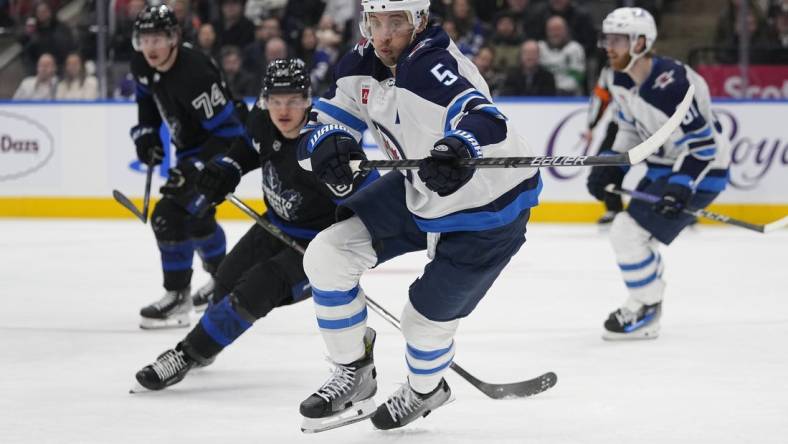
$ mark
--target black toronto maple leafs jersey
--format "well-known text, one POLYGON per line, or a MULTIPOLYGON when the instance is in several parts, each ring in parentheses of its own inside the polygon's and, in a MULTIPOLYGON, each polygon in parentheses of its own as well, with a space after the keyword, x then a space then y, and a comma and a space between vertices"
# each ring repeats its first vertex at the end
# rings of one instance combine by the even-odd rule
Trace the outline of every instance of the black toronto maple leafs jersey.
POLYGON ((258 168, 262 168, 262 186, 268 219, 292 236, 304 239, 311 239, 320 231, 334 223, 337 204, 352 194, 361 184, 345 187, 330 187, 318 179, 314 173, 305 170, 300 167, 297 158, 298 138, 288 140, 275 126, 268 111, 257 104, 250 112, 245 125, 250 139, 237 138, 227 155, 242 166, 244 174, 258 168))
POLYGON ((137 52, 131 60, 131 71, 136 83, 136 99, 138 106, 138 117, 140 125, 158 128, 163 121, 168 125, 171 138, 179 158, 187 154, 196 154, 211 141, 230 144, 235 138, 244 134, 243 123, 224 81, 222 72, 212 59, 187 45, 181 44, 175 62, 168 72, 160 72, 149 66, 141 53, 137 52))

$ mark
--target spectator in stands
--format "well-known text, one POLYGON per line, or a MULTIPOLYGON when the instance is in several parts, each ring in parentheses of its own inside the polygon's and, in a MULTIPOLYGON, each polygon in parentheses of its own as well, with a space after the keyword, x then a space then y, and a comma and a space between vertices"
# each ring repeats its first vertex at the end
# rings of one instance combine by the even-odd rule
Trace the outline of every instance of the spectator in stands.
POLYGON ((115 32, 111 38, 111 47, 113 55, 112 60, 117 61, 129 62, 134 51, 131 43, 133 30, 133 25, 136 18, 145 6, 145 0, 128 0, 124 8, 119 10, 116 19, 115 32))
POLYGON ((312 70, 314 66, 314 60, 318 42, 315 29, 312 27, 306 27, 302 30, 299 42, 295 49, 295 56, 304 61, 308 71, 312 70))
MULTIPOLYGON (((479 19, 486 23, 492 23, 497 15, 505 10, 507 7, 508 0, 473 0, 472 3, 473 8, 479 19)), ((523 1, 527 2, 527 0, 517 0, 519 1, 523 1)))
POLYGON ((276 17, 268 17, 259 19, 256 23, 255 40, 243 49, 243 69, 262 78, 264 74, 264 70, 267 65, 265 57, 265 48, 268 41, 273 38, 282 38, 282 32, 279 21, 276 17))
POLYGON ((494 65, 495 57, 496 59, 495 49, 490 46, 482 46, 474 57, 473 61, 482 76, 487 83, 489 87, 491 95, 496 96, 504 81, 504 77, 497 69, 494 65))
POLYGON ((86 74, 84 63, 80 54, 76 52, 72 52, 67 57, 64 66, 62 79, 57 85, 55 98, 59 100, 95 100, 99 98, 98 81, 95 76, 86 74))
POLYGON ((539 44, 534 40, 527 40, 521 45, 520 60, 520 66, 511 69, 507 74, 502 88, 499 94, 507 96, 556 96, 556 90, 555 80, 553 74, 540 65, 539 44))
POLYGON ((459 38, 455 41, 460 49, 466 48, 465 55, 474 55, 484 43, 487 32, 486 25, 476 17, 469 0, 454 0, 451 6, 451 12, 450 16, 456 27, 459 38))
POLYGON ((333 21, 331 17, 326 15, 321 20, 316 35, 318 41, 314 59, 314 66, 310 73, 310 78, 313 89, 318 95, 322 95, 334 80, 331 75, 333 66, 335 65, 342 53, 342 37, 333 26, 333 21))
POLYGON ((197 34, 196 49, 211 57, 215 60, 219 59, 219 54, 217 42, 217 36, 214 28, 211 23, 205 23, 200 26, 197 34))
POLYGON ((719 62, 728 64, 737 63, 741 30, 741 5, 743 1, 748 1, 748 13, 746 23, 746 31, 749 35, 750 57, 750 63, 767 63, 769 53, 767 49, 772 41, 763 11, 755 0, 729 0, 719 17, 715 34, 714 42, 720 49, 717 53, 717 58, 719 62))
POLYGON ((571 39, 566 21, 560 16, 554 16, 547 20, 546 29, 546 40, 539 41, 540 63, 554 75, 558 95, 567 96, 577 96, 583 94, 586 63, 583 47, 577 42, 571 39))
POLYGON ((247 0, 245 7, 244 14, 248 19, 254 23, 264 17, 281 16, 287 4, 287 0, 247 0))
POLYGON ((218 43, 220 47, 231 45, 241 48, 245 47, 254 41, 255 27, 253 23, 243 15, 243 0, 220 0, 221 8, 221 18, 213 24, 217 34, 218 43))
POLYGON ((289 56, 289 51, 288 47, 286 43, 282 38, 278 37, 273 37, 266 42, 264 57, 264 66, 266 66, 272 61, 278 59, 287 59, 289 56))
POLYGON ((773 48, 770 59, 770 64, 788 64, 788 0, 783 0, 779 8, 774 11, 773 16, 774 41, 772 46, 773 48))
POLYGON ((62 63, 66 55, 76 48, 74 36, 70 28, 57 20, 50 5, 47 1, 40 1, 35 5, 34 15, 28 18, 23 33, 18 40, 22 44, 29 72, 33 71, 33 64, 37 62, 42 54, 48 53, 54 56, 57 64, 62 63))
POLYGON ((348 41, 352 39, 354 32, 358 30, 352 25, 358 16, 358 0, 325 0, 326 6, 322 16, 330 16, 334 22, 334 28, 339 32, 342 37, 343 41, 348 41))
POLYGON ((169 5, 173 11, 178 21, 181 31, 181 36, 184 42, 195 43, 197 36, 197 29, 199 29, 201 23, 198 17, 192 14, 190 4, 190 0, 170 0, 169 5))
POLYGON ((323 0, 289 0, 284 13, 284 38, 291 43, 296 42, 303 28, 309 26, 316 27, 323 14, 325 7, 323 0))
POLYGON ((494 31, 487 44, 494 47, 495 59, 494 63, 495 69, 501 72, 505 72, 510 68, 519 65, 519 58, 520 46, 525 37, 518 30, 516 18, 513 13, 507 11, 497 15, 494 21, 494 31))
POLYGON ((532 27, 531 23, 534 19, 534 9, 531 5, 530 0, 507 0, 506 3, 507 7, 506 12, 515 19, 518 34, 522 34, 524 38, 530 38, 534 31, 530 29, 532 27))
POLYGON ((53 100, 55 97, 55 93, 58 80, 56 76, 56 61, 53 55, 48 53, 44 53, 39 56, 37 64, 36 75, 24 78, 13 96, 14 100, 53 100))
POLYGON ((597 34, 591 14, 571 0, 548 0, 548 2, 534 9, 533 19, 530 23, 530 28, 526 31, 529 37, 539 40, 543 40, 547 38, 546 25, 549 18, 557 15, 563 18, 571 31, 572 39, 580 43, 584 50, 584 54, 595 54, 597 39, 597 34))
POLYGON ((221 65, 230 91, 234 98, 239 98, 254 96, 259 92, 260 85, 255 76, 242 70, 242 62, 241 51, 236 46, 226 46, 221 49, 221 65))
POLYGON ((450 38, 451 40, 455 42, 458 48, 462 54, 469 55, 473 53, 472 48, 468 45, 460 40, 460 36, 458 32, 456 24, 452 19, 446 19, 442 21, 441 26, 450 38))

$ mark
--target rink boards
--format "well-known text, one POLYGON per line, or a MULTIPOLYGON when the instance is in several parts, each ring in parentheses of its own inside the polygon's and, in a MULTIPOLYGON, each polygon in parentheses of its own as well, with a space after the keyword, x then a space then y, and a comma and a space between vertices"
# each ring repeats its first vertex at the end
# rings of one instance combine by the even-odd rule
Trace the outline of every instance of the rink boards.
MULTIPOLYGON (((130 196, 142 197, 144 174, 135 161, 134 147, 128 135, 129 128, 136 122, 136 105, 125 102, 58 103, 4 102, 0 104, 0 217, 65 217, 122 218, 132 216, 111 199, 111 190, 118 189, 130 196)), ((733 161, 729 188, 714 207, 718 211, 755 222, 766 222, 788 213, 788 134, 783 118, 788 114, 788 101, 716 101, 714 109, 726 135, 733 143, 733 161)), ((604 135, 606 121, 596 128, 594 141, 589 147, 579 138, 586 125, 586 101, 581 99, 528 100, 520 99, 499 99, 499 106, 539 155, 573 155, 594 154, 604 135)), ((588 194, 585 188, 586 169, 578 168, 544 168, 541 173, 545 184, 540 206, 534 211, 533 220, 549 222, 590 222, 601 214, 602 209, 588 194)), ((244 178, 237 194, 262 210, 259 172, 253 172, 244 178)), ((381 157, 368 133, 363 142, 370 158, 381 157)), ((244 218, 243 214, 224 204, 220 211, 221 217, 244 218)), ((643 167, 629 174, 625 185, 633 186, 642 174, 643 167)), ((165 179, 159 170, 154 177, 154 188, 163 183, 165 179)), ((171 164, 167 157, 165 167, 171 164)))

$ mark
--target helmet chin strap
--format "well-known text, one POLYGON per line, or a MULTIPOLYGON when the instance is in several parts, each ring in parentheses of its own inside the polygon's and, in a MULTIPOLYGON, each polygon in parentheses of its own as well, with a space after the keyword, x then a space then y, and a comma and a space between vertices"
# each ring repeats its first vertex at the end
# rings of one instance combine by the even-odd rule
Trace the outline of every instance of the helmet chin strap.
POLYGON ((638 37, 630 43, 630 47, 629 51, 630 61, 622 71, 625 73, 630 74, 630 69, 634 66, 635 62, 644 56, 646 52, 645 50, 639 54, 634 53, 635 49, 638 42, 638 37))

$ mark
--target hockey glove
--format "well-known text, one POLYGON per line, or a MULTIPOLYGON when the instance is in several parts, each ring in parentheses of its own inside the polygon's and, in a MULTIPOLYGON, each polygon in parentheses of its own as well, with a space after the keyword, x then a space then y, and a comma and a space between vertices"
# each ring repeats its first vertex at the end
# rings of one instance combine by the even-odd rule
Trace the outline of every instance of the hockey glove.
MULTIPOLYGON (((430 157, 423 159, 419 164, 418 176, 424 182, 428 189, 432 190, 442 197, 447 196, 455 192, 471 179, 475 171, 473 167, 466 167, 458 165, 458 160, 473 158, 472 152, 477 153, 478 143, 473 147, 469 147, 468 141, 454 136, 449 136, 441 139, 435 143, 433 148, 430 152, 430 157)), ((472 138, 470 143, 476 143, 472 138)))
POLYGON ((587 180, 587 188, 590 194, 600 201, 605 201, 607 193, 604 188, 611 183, 620 189, 627 171, 617 166, 593 166, 587 180))
POLYGON ((675 183, 669 183, 666 187, 662 195, 660 200, 655 203, 653 207, 656 212, 666 218, 671 219, 675 219, 686 207, 692 195, 692 190, 684 185, 675 183))
POLYGON ((196 179, 196 185, 198 192, 204 195, 211 204, 217 204, 223 201, 225 197, 228 193, 233 192, 239 183, 243 174, 242 167, 233 159, 228 156, 218 155, 211 160, 199 174, 196 179))
POLYGON ((309 157, 312 170, 320 180, 327 184, 336 186, 343 185, 348 186, 353 184, 354 174, 349 165, 350 160, 365 160, 366 156, 363 149, 349 133, 337 125, 327 125, 317 130, 310 136, 308 144, 310 152, 309 157), (319 133, 327 131, 322 137, 319 133))
POLYGON ((137 125, 131 129, 130 134, 135 144, 138 159, 144 164, 149 165, 160 165, 164 156, 164 149, 157 129, 153 127, 137 125))

